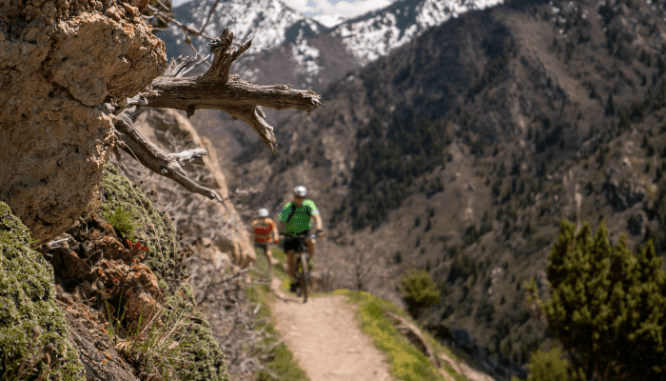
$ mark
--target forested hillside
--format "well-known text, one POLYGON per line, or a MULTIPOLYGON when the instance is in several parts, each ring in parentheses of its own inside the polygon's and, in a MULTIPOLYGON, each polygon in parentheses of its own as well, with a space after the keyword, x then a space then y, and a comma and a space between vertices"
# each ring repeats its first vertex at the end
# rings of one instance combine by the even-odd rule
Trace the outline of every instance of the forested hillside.
POLYGON ((666 28, 663 1, 602 1, 515 1, 483 11, 469 12, 430 30, 388 56, 349 73, 329 87, 322 97, 326 107, 308 115, 294 115, 276 128, 281 147, 277 157, 251 146, 237 159, 237 174, 244 176, 243 186, 260 190, 250 201, 253 207, 266 206, 276 211, 288 197, 289 188, 302 182, 328 222, 329 242, 319 261, 338 261, 337 276, 341 283, 349 279, 349 266, 360 251, 372 253, 375 262, 387 264, 373 272, 365 287, 375 292, 395 295, 395 278, 410 266, 427 269, 442 288, 441 302, 423 313, 420 318, 445 339, 451 339, 485 362, 484 366, 499 377, 525 374, 510 364, 524 365, 531 351, 546 341, 545 328, 529 315, 521 285, 532 277, 546 297, 545 267, 547 251, 555 240, 562 217, 578 223, 588 219, 594 227, 605 218, 614 244, 620 233, 626 233, 631 247, 654 239, 662 256, 666 251, 663 232, 666 219, 664 176, 666 162, 664 110, 666 90, 666 28))

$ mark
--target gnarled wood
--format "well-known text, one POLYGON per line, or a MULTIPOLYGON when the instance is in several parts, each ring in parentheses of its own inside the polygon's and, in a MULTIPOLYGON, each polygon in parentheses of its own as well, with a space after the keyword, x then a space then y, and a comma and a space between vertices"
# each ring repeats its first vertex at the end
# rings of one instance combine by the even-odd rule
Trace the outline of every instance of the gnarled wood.
POLYGON ((146 167, 179 183, 192 192, 201 194, 212 199, 223 200, 215 190, 198 185, 187 177, 182 165, 201 162, 201 156, 207 154, 205 149, 192 150, 174 154, 162 151, 138 131, 133 124, 133 119, 142 111, 141 107, 169 108, 185 110, 188 116, 192 116, 196 109, 207 108, 223 110, 231 115, 234 120, 239 119, 249 124, 262 139, 273 153, 277 153, 277 143, 272 127, 266 122, 262 106, 280 109, 293 108, 310 112, 321 105, 320 96, 311 90, 293 90, 290 85, 257 86, 229 73, 232 63, 251 46, 251 41, 239 46, 233 43, 233 35, 226 28, 220 37, 216 38, 210 43, 213 61, 209 70, 200 75, 188 77, 184 76, 204 61, 194 57, 179 57, 171 61, 161 76, 155 79, 145 91, 132 98, 120 101, 117 110, 116 134, 121 146, 146 167), (124 107, 136 107, 133 112, 126 111, 124 107))
POLYGON ((320 106, 320 96, 311 90, 294 90, 288 85, 258 86, 229 73, 231 65, 237 58, 251 46, 251 41, 237 48, 233 41, 233 34, 226 29, 222 35, 210 42, 211 51, 214 55, 213 62, 208 71, 200 75, 188 77, 174 75, 181 67, 192 63, 182 62, 181 66, 173 65, 161 76, 153 81, 148 91, 140 94, 146 106, 153 107, 185 110, 190 117, 196 109, 206 108, 222 110, 230 114, 235 119, 239 119, 249 124, 273 152, 277 153, 277 142, 272 128, 265 120, 265 115, 261 109, 262 106, 277 109, 293 108, 310 112, 320 106))
POLYGON ((138 131, 127 113, 124 113, 118 116, 118 120, 115 124, 118 137, 121 142, 120 146, 146 167, 157 173, 172 179, 192 192, 204 195, 210 199, 215 199, 221 202, 222 198, 217 192, 211 189, 200 185, 188 178, 186 173, 182 168, 183 165, 190 164, 203 164, 202 156, 207 154, 206 149, 195 149, 173 154, 165 153, 138 131))
POLYGON ((393 324, 401 334, 407 338, 409 342, 422 352, 426 356, 428 357, 433 364, 439 368, 441 365, 440 361, 434 353, 432 349, 418 328, 406 319, 388 310, 384 310, 385 315, 391 319, 393 324))

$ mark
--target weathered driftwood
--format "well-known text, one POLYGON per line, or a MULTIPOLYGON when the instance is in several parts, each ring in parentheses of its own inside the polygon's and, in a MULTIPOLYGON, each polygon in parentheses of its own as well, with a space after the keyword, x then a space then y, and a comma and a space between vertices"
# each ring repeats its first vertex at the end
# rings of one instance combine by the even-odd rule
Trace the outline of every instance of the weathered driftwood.
MULTIPOLYGON (((230 114, 233 118, 245 121, 256 131, 273 152, 277 152, 277 143, 271 126, 267 124, 261 107, 270 107, 278 110, 292 108, 310 112, 320 106, 320 96, 311 90, 292 90, 289 85, 257 86, 229 73, 232 63, 251 46, 251 40, 237 49, 233 41, 233 34, 226 29, 223 34, 210 43, 211 51, 214 55, 212 64, 208 71, 200 75, 189 77, 163 75, 155 79, 147 92, 141 94, 147 107, 170 108, 185 110, 190 117, 197 109, 205 108, 222 110, 230 114)), ((178 70, 180 66, 174 65, 170 70, 178 70)))
POLYGON ((208 108, 222 110, 231 115, 234 120, 239 119, 250 125, 270 149, 273 153, 277 153, 277 142, 271 126, 266 122, 262 106, 278 109, 293 108, 310 112, 321 106, 320 96, 311 90, 292 90, 289 85, 257 86, 228 73, 232 63, 251 46, 251 41, 239 46, 233 43, 233 34, 225 29, 221 36, 216 38, 210 43, 213 61, 209 69, 203 74, 186 77, 186 75, 203 61, 196 58, 180 57, 171 61, 162 75, 154 80, 146 90, 135 97, 121 102, 123 107, 135 107, 133 112, 124 110, 119 116, 115 125, 121 147, 129 152, 141 163, 155 172, 171 178, 191 191, 222 201, 221 197, 214 190, 198 185, 187 177, 181 166, 199 160, 206 154, 206 150, 201 149, 174 154, 165 153, 146 138, 135 128, 132 122, 142 107, 169 108, 185 110, 189 118, 197 109, 208 108))
POLYGON ((192 192, 201 194, 211 199, 222 201, 222 197, 215 191, 209 188, 200 185, 188 178, 186 172, 182 169, 183 165, 192 164, 203 164, 202 156, 207 154, 206 149, 197 149, 189 150, 178 153, 166 153, 160 149, 142 134, 136 128, 127 114, 124 113, 119 116, 115 126, 121 147, 142 164, 153 171, 171 179, 182 185, 187 189, 192 192))
POLYGON ((406 319, 388 310, 384 310, 385 315, 391 319, 393 324, 400 333, 407 338, 409 342, 413 345, 429 358, 431 362, 438 367, 441 367, 441 363, 426 340, 417 327, 406 319))

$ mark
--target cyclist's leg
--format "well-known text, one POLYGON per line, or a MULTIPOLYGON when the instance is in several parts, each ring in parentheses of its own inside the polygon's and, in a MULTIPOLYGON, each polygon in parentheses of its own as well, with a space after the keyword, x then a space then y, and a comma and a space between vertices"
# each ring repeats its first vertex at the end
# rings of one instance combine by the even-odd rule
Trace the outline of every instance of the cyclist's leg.
POLYGON ((265 247, 265 253, 267 258, 268 264, 268 268, 271 269, 272 267, 272 263, 273 259, 272 254, 272 245, 268 244, 265 247))
POLYGON ((294 256, 294 252, 293 250, 289 250, 288 252, 287 250, 287 255, 288 271, 291 278, 294 278, 295 276, 294 256))
MULTIPOLYGON (((257 250, 258 251, 260 252, 257 255, 257 260, 259 257, 260 254, 261 256, 261 251, 264 251, 265 253, 265 248, 263 244, 260 243, 255 241, 254 244, 255 250, 255 254, 257 250)), ((255 264, 257 263, 255 260, 255 264)))
POLYGON ((306 246, 307 244, 309 258, 311 261, 314 256, 315 248, 315 243, 316 243, 314 239, 309 239, 309 238, 305 240, 306 246))

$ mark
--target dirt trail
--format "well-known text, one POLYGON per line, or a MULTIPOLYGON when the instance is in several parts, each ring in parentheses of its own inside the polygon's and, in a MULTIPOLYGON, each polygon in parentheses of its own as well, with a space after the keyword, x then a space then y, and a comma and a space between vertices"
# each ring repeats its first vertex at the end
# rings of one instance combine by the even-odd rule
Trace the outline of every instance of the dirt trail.
POLYGON ((292 296, 285 296, 279 289, 279 280, 274 279, 272 287, 278 297, 271 307, 272 314, 276 322, 276 327, 300 365, 312 381, 365 381, 369 380, 384 381, 393 380, 388 371, 389 366, 385 361, 385 356, 374 345, 371 338, 362 332, 353 307, 345 302, 344 297, 331 297, 309 298, 308 303, 302 304, 302 298, 297 299, 292 296))

